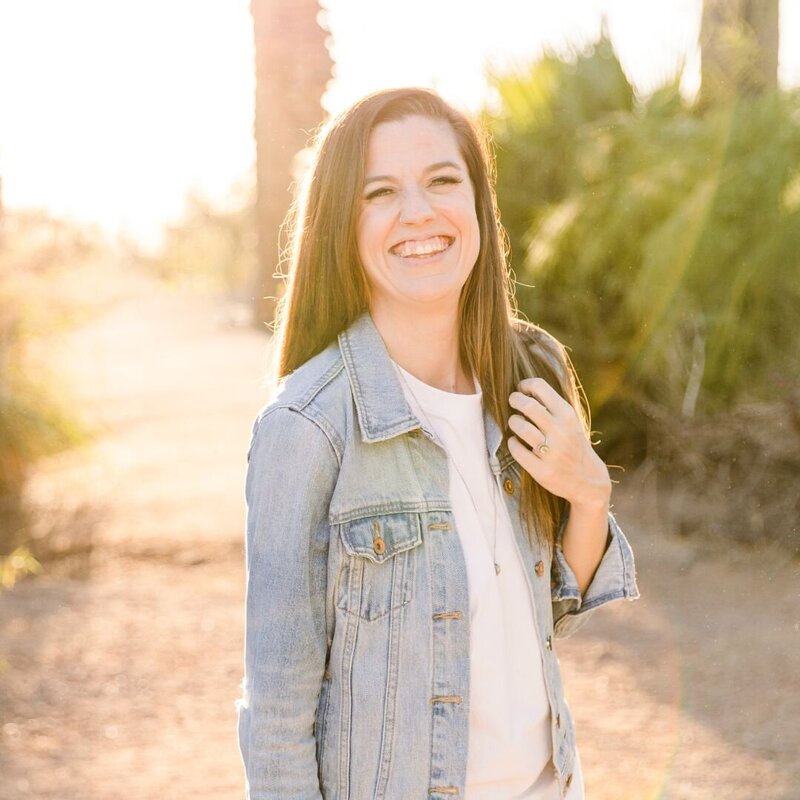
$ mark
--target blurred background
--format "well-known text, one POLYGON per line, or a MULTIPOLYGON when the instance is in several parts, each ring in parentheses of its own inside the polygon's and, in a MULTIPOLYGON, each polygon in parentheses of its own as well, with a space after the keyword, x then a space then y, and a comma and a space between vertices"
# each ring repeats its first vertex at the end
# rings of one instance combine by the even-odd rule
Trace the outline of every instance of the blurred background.
POLYGON ((612 507, 635 548, 642 600, 612 605, 574 638, 558 643, 591 800, 800 798, 800 156, 800 0, 539 0, 360 2, 353 0, 138 0, 6 0, 0 7, 0 800, 20 798, 236 798, 244 795, 233 708, 242 674, 244 477, 251 422, 262 402, 275 300, 283 290, 280 229, 311 131, 369 90, 402 85, 429 85, 490 129, 496 147, 499 206, 510 240, 519 309, 567 344, 591 404, 598 448, 616 480, 612 507))

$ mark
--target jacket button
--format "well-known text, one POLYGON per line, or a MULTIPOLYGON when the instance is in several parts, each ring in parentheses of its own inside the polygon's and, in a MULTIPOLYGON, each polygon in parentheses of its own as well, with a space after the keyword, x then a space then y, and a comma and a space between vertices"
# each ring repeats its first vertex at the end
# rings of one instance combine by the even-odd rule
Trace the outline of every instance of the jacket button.
POLYGON ((573 775, 571 774, 569 776, 568 774, 565 784, 567 788, 568 788, 572 785, 573 775))
POLYGON ((507 478, 504 482, 503 486, 505 491, 509 494, 513 494, 514 490, 514 485, 512 480, 507 478))
POLYGON ((546 646, 548 650, 552 650, 552 637, 548 634, 546 641, 546 646))
POLYGON ((373 549, 376 554, 380 555, 385 552, 385 544, 384 540, 380 537, 375 537, 373 544, 373 549))
POLYGON ((541 577, 543 575, 544 569, 544 565, 542 560, 540 560, 535 564, 535 569, 537 576, 541 577))

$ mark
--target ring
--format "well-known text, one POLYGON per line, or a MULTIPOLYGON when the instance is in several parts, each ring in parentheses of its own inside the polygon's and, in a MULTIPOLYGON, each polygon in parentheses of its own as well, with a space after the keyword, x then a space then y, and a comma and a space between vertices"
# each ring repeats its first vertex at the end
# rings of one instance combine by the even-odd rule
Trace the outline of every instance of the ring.
POLYGON ((547 438, 546 435, 544 441, 539 445, 538 445, 536 449, 539 454, 544 455, 548 452, 550 448, 547 443, 547 438))

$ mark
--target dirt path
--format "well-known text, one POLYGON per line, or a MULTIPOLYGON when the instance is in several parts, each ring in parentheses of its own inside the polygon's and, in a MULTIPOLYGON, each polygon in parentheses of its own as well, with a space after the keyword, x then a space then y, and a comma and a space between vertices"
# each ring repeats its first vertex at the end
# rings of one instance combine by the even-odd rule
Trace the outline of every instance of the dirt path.
MULTIPOLYGON (((118 275, 109 311, 64 340, 58 355, 79 391, 86 416, 100 422, 100 435, 91 449, 57 458, 41 468, 30 488, 43 531, 61 519, 65 553, 79 540, 92 542, 92 550, 49 564, 47 573, 0 597, 0 651, 8 665, 0 679, 0 799, 75 800, 225 800, 243 797, 242 771, 235 739, 235 702, 241 677, 243 568, 242 555, 244 457, 252 418, 263 398, 258 383, 266 352, 266 336, 226 324, 226 309, 220 303, 166 290, 135 275, 118 275)), ((642 601, 605 608, 578 636, 559 644, 591 800, 800 798, 800 568, 780 554, 681 541, 664 530, 656 514, 652 480, 630 475, 615 491, 615 510, 636 551, 642 601)))

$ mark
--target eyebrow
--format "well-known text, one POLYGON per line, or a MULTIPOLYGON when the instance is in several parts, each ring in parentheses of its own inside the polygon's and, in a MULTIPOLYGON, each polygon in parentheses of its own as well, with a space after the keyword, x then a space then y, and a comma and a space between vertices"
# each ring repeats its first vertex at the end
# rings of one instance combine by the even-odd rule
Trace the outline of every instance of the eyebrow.
MULTIPOLYGON (((426 173, 438 170, 444 168, 452 168, 458 171, 462 171, 462 168, 454 162, 450 161, 440 161, 429 166, 424 170, 426 173)), ((384 181, 389 181, 394 180, 393 176, 387 175, 377 175, 366 178, 365 185, 375 182, 384 181)))

